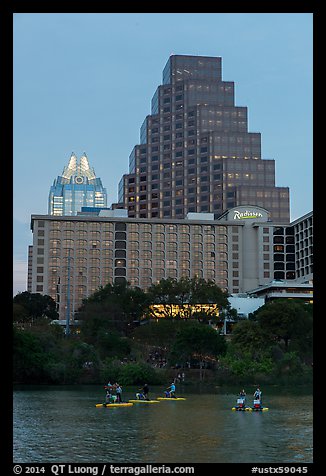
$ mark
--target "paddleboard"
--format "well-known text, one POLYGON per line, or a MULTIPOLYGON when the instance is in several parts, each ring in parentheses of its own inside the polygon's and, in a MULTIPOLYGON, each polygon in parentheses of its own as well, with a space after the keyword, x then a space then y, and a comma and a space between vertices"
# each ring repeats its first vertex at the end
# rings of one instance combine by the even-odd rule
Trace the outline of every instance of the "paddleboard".
POLYGON ((186 400, 186 398, 179 397, 175 398, 169 397, 157 397, 157 400, 166 400, 175 401, 186 400))
POLYGON ((136 399, 132 399, 130 400, 129 401, 129 402, 134 403, 143 403, 148 404, 159 403, 159 401, 157 400, 146 400, 136 399))
POLYGON ((123 403, 116 403, 106 404, 104 403, 100 404, 96 404, 96 407, 122 407, 131 406, 134 404, 129 402, 125 402, 123 403))

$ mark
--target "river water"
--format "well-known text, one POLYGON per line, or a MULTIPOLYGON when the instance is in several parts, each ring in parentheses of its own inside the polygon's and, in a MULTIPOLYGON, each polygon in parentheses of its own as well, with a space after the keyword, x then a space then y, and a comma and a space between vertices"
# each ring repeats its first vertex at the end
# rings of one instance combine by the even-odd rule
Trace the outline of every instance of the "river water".
MULTIPOLYGON (((283 389, 281 393, 272 388, 263 388, 263 402, 270 410, 265 412, 236 412, 231 410, 235 403, 237 389, 216 388, 206 393, 184 386, 178 389, 178 395, 185 397, 186 401, 162 401, 157 404, 135 404, 131 407, 115 408, 98 408, 94 405, 104 400, 104 390, 99 386, 84 386, 64 387, 58 386, 20 387, 13 392, 13 463, 209 463, 313 463, 312 394, 283 389)), ((123 390, 123 401, 134 398, 136 388, 129 387, 123 390)), ((162 396, 162 387, 151 387, 151 398, 162 396)), ((254 389, 247 389, 247 393, 253 393, 254 389)))

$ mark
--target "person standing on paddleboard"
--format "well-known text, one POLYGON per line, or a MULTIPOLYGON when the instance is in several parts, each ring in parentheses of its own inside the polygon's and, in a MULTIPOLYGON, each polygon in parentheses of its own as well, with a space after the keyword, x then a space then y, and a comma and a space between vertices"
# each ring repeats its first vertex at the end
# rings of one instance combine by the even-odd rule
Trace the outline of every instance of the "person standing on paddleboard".
POLYGON ((246 397, 246 393, 244 389, 242 389, 239 393, 239 398, 242 398, 245 403, 246 397))
POLYGON ((261 409, 263 407, 262 394, 259 385, 258 385, 255 391, 254 396, 254 406, 256 401, 258 405, 258 401, 261 409))
POLYGON ((143 390, 144 399, 147 400, 149 400, 149 395, 148 397, 149 392, 149 388, 147 383, 145 383, 142 390, 143 390))
POLYGON ((262 404, 262 393, 260 389, 260 386, 258 385, 256 390, 255 391, 253 395, 255 400, 259 400, 261 406, 262 404))
POLYGON ((118 403, 122 403, 122 390, 121 386, 117 383, 115 384, 116 394, 117 399, 116 397, 117 404, 118 403))

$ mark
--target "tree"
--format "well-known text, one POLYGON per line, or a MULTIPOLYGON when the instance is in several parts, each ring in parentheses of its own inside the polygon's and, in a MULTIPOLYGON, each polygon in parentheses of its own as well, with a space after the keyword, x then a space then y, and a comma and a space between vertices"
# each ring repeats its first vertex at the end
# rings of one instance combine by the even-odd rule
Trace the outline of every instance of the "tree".
POLYGON ((19 304, 18 304, 14 302, 13 305, 13 322, 18 322, 22 323, 28 321, 29 319, 28 311, 26 309, 23 305, 19 304))
POLYGON ((90 338, 95 338, 100 330, 105 329, 114 329, 125 335, 131 331, 133 322, 141 319, 144 315, 148 306, 148 299, 144 291, 139 288, 133 288, 127 284, 109 284, 105 286, 83 301, 82 305, 78 311, 77 316, 82 322, 82 332, 85 337, 90 338))
POLYGON ((303 303, 292 300, 280 300, 271 301, 266 304, 257 310, 256 317, 261 327, 265 329, 270 335, 273 340, 281 344, 283 343, 286 351, 289 350, 290 341, 293 344, 300 342, 301 345, 308 347, 312 337, 312 318, 310 309, 306 309, 305 304, 303 303))
POLYGON ((200 373, 200 380, 202 380, 203 376, 202 370, 205 362, 209 362, 212 360, 216 360, 219 355, 224 355, 226 351, 226 345, 225 338, 219 334, 210 326, 194 321, 189 321, 184 323, 180 328, 176 335, 175 341, 172 350, 172 354, 176 360, 184 363, 187 361, 195 360, 199 361, 200 373))
POLYGON ((270 335, 268 331, 256 321, 244 320, 236 323, 233 328, 231 344, 235 352, 240 359, 245 355, 250 355, 252 359, 257 361, 261 359, 262 355, 269 351, 274 342, 270 340, 270 335))
POLYGON ((29 321, 32 322, 36 319, 45 317, 51 319, 51 320, 58 319, 59 316, 56 310, 56 304, 52 297, 48 295, 43 295, 39 293, 32 293, 26 291, 18 294, 13 298, 13 304, 15 305, 14 312, 14 320, 19 319, 15 322, 29 321), (22 306, 22 307, 17 309, 17 305, 22 306))
POLYGON ((48 357, 44 352, 38 338, 30 332, 18 330, 14 326, 13 331, 13 376, 15 382, 31 382, 33 383, 43 379, 44 373, 44 365, 48 357))
POLYGON ((171 346, 182 323, 181 321, 173 321, 166 319, 159 319, 157 320, 151 320, 145 325, 140 326, 133 330, 132 335, 132 339, 138 342, 143 345, 152 346, 171 346))

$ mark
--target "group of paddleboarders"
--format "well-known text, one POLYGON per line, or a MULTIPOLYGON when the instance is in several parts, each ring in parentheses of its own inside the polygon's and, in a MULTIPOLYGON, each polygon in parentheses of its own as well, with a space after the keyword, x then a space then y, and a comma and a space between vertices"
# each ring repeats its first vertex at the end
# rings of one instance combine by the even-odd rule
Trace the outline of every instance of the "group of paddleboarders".
MULTIPOLYGON (((106 391, 105 402, 106 404, 111 403, 122 403, 122 387, 117 383, 113 384, 109 381, 104 387, 106 391), (115 395, 112 393, 115 392, 115 395)), ((149 394, 149 387, 147 383, 146 383, 140 388, 136 394, 136 398, 139 400, 145 400, 150 401, 149 394)), ((176 398, 176 386, 174 380, 168 388, 164 392, 164 396, 167 398, 176 398)))
MULTIPOLYGON (((109 381, 104 387, 106 391, 105 402, 106 404, 115 403, 122 403, 122 387, 117 383, 113 384, 109 381), (115 392, 115 395, 112 393, 115 392)), ((258 385, 253 395, 253 410, 264 409, 262 405, 262 392, 259 385, 258 385)), ((136 398, 139 400, 145 400, 150 401, 149 394, 149 387, 146 382, 138 391, 136 394, 136 398)), ((239 393, 236 407, 232 408, 235 409, 242 410, 247 409, 246 404, 246 393, 243 388, 239 393)), ((168 388, 164 392, 165 398, 176 398, 176 390, 175 379, 168 388)))
MULTIPOLYGON (((139 390, 136 394, 136 398, 140 400, 150 400, 149 395, 149 389, 148 384, 145 383, 143 387, 139 389, 139 390)), ((168 398, 176 398, 175 392, 176 390, 175 382, 172 382, 170 386, 165 389, 164 394, 167 399, 168 398)))
MULTIPOLYGON (((254 399, 253 404, 255 409, 256 408, 262 408, 262 392, 259 385, 258 385, 253 395, 254 399)), ((239 408, 244 408, 246 403, 246 393, 244 389, 242 389, 239 393, 239 395, 237 401, 239 408)))
POLYGON ((107 385, 103 386, 106 390, 105 402, 106 404, 113 403, 122 403, 122 387, 118 384, 120 383, 111 384, 110 380, 107 385), (112 393, 115 392, 115 395, 112 393))

